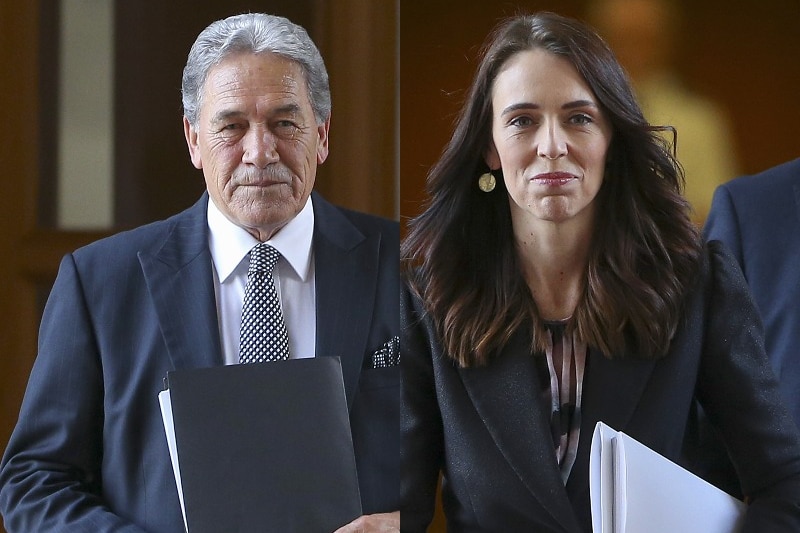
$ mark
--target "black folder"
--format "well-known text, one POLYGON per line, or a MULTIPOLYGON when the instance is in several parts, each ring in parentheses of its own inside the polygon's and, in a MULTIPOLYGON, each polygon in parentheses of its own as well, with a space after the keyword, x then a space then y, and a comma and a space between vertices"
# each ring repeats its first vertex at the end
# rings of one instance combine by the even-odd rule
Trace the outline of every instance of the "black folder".
MULTIPOLYGON (((330 533, 359 516, 361 508, 354 453, 340 361, 332 356, 288 361, 171 371, 167 376, 168 401, 171 405, 172 421, 186 523, 188 533, 250 533, 269 531, 309 533, 330 533)), ((165 416, 168 439, 170 430, 165 416)))

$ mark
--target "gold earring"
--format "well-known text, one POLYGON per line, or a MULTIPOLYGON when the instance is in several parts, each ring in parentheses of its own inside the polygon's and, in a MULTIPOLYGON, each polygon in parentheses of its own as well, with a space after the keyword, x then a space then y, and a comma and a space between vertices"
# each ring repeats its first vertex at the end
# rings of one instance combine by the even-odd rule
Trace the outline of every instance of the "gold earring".
POLYGON ((478 183, 480 190, 487 193, 493 191, 496 185, 496 181, 495 178, 491 172, 483 173, 479 178, 478 183))

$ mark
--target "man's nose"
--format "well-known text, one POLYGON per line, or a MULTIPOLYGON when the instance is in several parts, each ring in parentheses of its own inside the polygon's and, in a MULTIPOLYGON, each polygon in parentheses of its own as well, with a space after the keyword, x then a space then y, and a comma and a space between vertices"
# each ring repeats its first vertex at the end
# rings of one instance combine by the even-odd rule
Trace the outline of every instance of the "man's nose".
POLYGON ((252 164, 259 168, 264 168, 268 165, 276 162, 280 159, 277 148, 277 138, 267 128, 259 127, 252 127, 246 134, 243 140, 244 144, 243 163, 252 164))

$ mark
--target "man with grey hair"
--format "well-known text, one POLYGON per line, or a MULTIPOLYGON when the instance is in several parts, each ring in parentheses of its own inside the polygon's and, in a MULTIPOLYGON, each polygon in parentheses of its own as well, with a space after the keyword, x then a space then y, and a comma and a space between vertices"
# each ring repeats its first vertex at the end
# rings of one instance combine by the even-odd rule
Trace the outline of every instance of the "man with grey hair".
POLYGON ((240 330, 251 252, 266 246, 278 259, 272 275, 287 335, 283 358, 338 356, 342 361, 364 515, 339 529, 340 533, 360 531, 399 531, 399 225, 395 222, 334 207, 313 191, 317 166, 327 159, 331 104, 327 76, 319 51, 302 28, 281 17, 249 13, 215 22, 202 32, 191 49, 183 78, 184 131, 192 164, 204 173, 207 191, 195 205, 171 218, 96 242, 64 257, 43 316, 37 357, 17 424, 0 466, 0 507, 8 532, 172 532, 184 530, 181 512, 156 395, 168 370, 240 363, 240 330))

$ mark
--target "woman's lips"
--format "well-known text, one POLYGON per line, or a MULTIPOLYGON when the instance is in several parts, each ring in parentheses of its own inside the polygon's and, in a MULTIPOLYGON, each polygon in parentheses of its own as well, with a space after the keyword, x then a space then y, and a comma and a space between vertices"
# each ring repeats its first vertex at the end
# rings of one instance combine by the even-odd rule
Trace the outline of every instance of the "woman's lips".
POLYGON ((549 186, 562 186, 578 178, 572 174, 565 172, 548 172, 539 174, 533 177, 534 182, 549 186))

